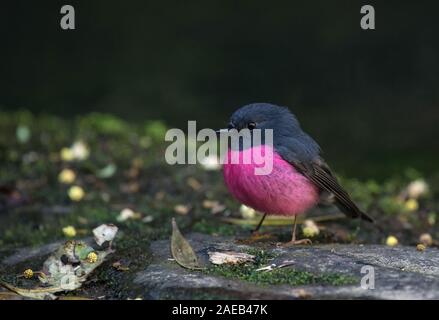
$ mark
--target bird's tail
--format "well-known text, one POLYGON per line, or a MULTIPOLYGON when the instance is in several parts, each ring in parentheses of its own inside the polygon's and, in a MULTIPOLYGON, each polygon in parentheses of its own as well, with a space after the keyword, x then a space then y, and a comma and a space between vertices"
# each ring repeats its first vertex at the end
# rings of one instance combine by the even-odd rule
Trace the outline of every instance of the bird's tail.
POLYGON ((371 223, 374 223, 374 219, 367 214, 360 210, 356 205, 347 207, 337 200, 335 203, 336 205, 343 213, 352 218, 359 218, 363 220, 367 221, 371 223))

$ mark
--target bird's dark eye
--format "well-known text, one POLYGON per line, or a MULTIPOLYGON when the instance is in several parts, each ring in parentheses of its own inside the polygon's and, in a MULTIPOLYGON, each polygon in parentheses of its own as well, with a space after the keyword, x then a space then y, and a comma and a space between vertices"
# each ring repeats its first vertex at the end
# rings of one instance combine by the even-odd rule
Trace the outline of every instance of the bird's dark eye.
POLYGON ((254 122, 250 122, 248 125, 248 129, 252 130, 252 129, 256 128, 256 123, 254 122))

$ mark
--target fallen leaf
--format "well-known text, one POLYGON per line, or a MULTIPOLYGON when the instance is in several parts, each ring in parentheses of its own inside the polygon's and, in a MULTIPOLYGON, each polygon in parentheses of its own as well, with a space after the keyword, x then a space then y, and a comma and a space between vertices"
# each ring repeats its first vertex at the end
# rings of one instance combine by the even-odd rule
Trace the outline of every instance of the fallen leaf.
POLYGON ((419 179, 414 181, 413 181, 407 186, 406 190, 408 197, 413 199, 417 199, 424 195, 428 193, 429 189, 429 187, 427 183, 423 179, 419 179))
POLYGON ((22 144, 24 144, 28 142, 31 136, 31 133, 30 128, 24 125, 19 125, 16 130, 16 136, 18 141, 22 144))
POLYGON ((0 281, 0 285, 9 290, 21 296, 40 300, 48 299, 51 300, 55 300, 57 297, 53 294, 57 292, 63 291, 63 289, 61 288, 52 287, 44 288, 39 287, 32 289, 25 289, 16 287, 9 284, 3 281, 0 281))
POLYGON ((226 206, 221 204, 219 201, 213 200, 204 200, 203 203, 203 207, 207 209, 210 209, 212 214, 217 214, 225 210, 226 208, 226 206))
POLYGON ((197 191, 201 189, 202 187, 201 183, 199 181, 192 177, 190 177, 189 179, 188 177, 187 184, 195 191, 197 191))
POLYGON ((171 248, 171 252, 173 257, 178 264, 185 268, 192 269, 202 269, 199 265, 197 257, 194 251, 189 243, 183 236, 178 228, 174 218, 172 220, 172 227, 171 248))
POLYGON ((183 215, 187 215, 190 210, 189 206, 184 205, 180 204, 174 207, 174 211, 178 214, 183 215))
POLYGON ((206 200, 208 199, 204 200, 202 204, 204 208, 208 209, 212 209, 214 207, 219 204, 219 202, 215 200, 206 200))
POLYGON ((117 221, 122 222, 131 219, 140 219, 142 214, 135 212, 129 208, 126 208, 122 210, 117 218, 117 221))
POLYGON ((71 291, 80 288, 82 284, 93 271, 104 262, 107 255, 113 253, 113 250, 109 248, 101 251, 96 250, 82 241, 71 240, 67 242, 51 255, 44 263, 42 273, 38 278, 44 284, 57 288, 61 288, 61 291, 71 291), (90 259, 91 253, 93 253, 94 259, 90 259))
POLYGON ((240 211, 242 218, 247 219, 252 219, 256 217, 256 211, 252 208, 242 204, 240 207, 240 211))
POLYGON ((149 223, 153 221, 154 219, 154 217, 150 215, 146 216, 142 219, 143 224, 144 223, 149 223))
MULTIPOLYGON (((106 256, 114 252, 110 247, 105 250, 99 251, 81 241, 69 240, 57 250, 44 262, 42 272, 38 272, 38 279, 47 287, 38 287, 30 289, 18 288, 0 280, 0 285, 9 290, 22 296, 37 299, 58 299, 54 294, 63 291, 71 291, 80 288, 92 272, 105 261, 106 256)), ((95 229, 97 236, 96 242, 100 245, 98 241, 112 241, 116 235, 117 227, 110 225, 102 225, 95 229)))
POLYGON ((73 155, 73 158, 77 160, 83 160, 87 159, 90 153, 88 146, 82 141, 80 140, 81 141, 76 141, 70 148, 73 155))
POLYGON ((23 300, 26 298, 22 296, 11 291, 6 291, 4 292, 0 292, 0 301, 3 300, 23 300))
POLYGON ((217 265, 226 264, 241 264, 247 262, 253 262, 255 257, 254 255, 249 255, 251 254, 229 251, 225 251, 227 252, 208 252, 209 258, 209 259, 212 263, 217 265))
POLYGON ((127 266, 125 266, 119 261, 112 263, 112 267, 119 271, 128 271, 131 269, 127 266))
POLYGON ((116 226, 112 224, 104 224, 92 230, 95 238, 96 243, 101 247, 103 243, 107 241, 111 243, 112 241, 115 237, 118 230, 117 226, 116 226))
POLYGON ((433 240, 431 235, 428 233, 423 233, 425 234, 421 234, 419 238, 420 243, 421 243, 426 246, 431 246, 433 244, 433 240))
POLYGON ((104 167, 105 168, 100 169, 96 172, 96 176, 102 179, 110 178, 111 177, 116 173, 117 169, 116 165, 112 163, 111 163, 104 167))

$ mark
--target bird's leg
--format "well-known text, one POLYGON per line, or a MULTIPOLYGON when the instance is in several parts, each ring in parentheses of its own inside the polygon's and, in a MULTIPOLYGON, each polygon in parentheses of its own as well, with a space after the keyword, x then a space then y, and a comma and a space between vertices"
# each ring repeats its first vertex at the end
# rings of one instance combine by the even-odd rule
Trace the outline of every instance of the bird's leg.
POLYGON ((253 235, 259 234, 258 233, 258 232, 262 225, 264 220, 265 220, 267 213, 264 213, 264 214, 260 221, 256 227, 256 228, 251 231, 253 235))
POLYGON ((296 240, 296 235, 297 219, 297 215, 295 215, 294 218, 294 220, 292 228, 292 238, 291 242, 295 242, 296 240))
POLYGON ((295 215, 293 224, 292 229, 292 238, 290 242, 284 243, 278 243, 278 246, 285 247, 291 246, 293 245, 308 244, 312 244, 312 241, 309 239, 304 239, 296 240, 296 233, 297 219, 297 215, 295 215))
POLYGON ((261 234, 258 232, 264 221, 267 215, 265 212, 263 216, 261 219, 256 227, 256 228, 251 231, 251 235, 249 239, 244 240, 244 243, 253 243, 262 240, 270 239, 272 236, 269 234, 261 234))

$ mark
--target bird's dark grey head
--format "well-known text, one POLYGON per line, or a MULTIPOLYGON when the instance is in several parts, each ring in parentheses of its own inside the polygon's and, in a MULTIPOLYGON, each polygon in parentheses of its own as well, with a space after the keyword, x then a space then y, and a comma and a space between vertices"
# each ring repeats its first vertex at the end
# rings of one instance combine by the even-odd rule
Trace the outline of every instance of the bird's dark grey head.
POLYGON ((301 158, 305 157, 310 158, 317 156, 321 149, 314 140, 302 130, 298 121, 291 111, 287 108, 268 103, 254 103, 243 106, 233 113, 228 124, 228 129, 235 129, 239 131, 246 128, 251 130, 256 129, 273 129, 273 144, 276 150, 283 155, 301 158))
POLYGON ((229 129, 233 128, 239 130, 246 128, 251 130, 255 128, 262 129, 276 129, 279 127, 287 127, 291 131, 301 127, 295 117, 287 108, 267 103, 254 103, 243 106, 233 113, 230 119, 229 129))

